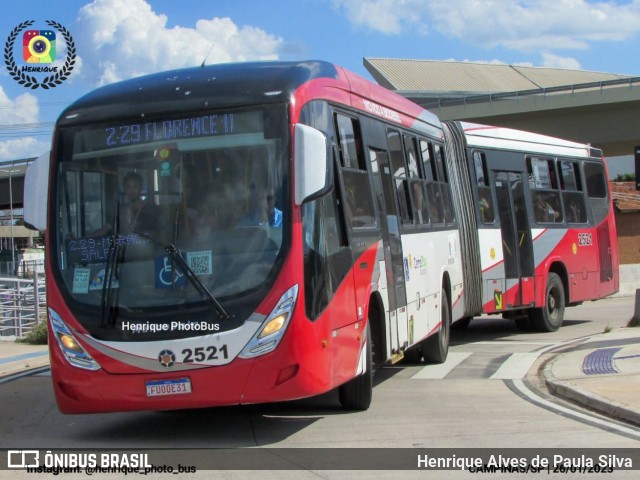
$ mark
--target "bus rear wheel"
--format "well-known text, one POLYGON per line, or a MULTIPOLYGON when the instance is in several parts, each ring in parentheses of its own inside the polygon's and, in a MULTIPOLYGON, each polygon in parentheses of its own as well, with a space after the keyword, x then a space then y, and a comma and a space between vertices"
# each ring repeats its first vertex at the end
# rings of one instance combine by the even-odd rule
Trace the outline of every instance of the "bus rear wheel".
POLYGON ((366 360, 364 373, 351 380, 338 388, 340 405, 347 410, 365 410, 369 408, 372 399, 373 379, 373 363, 372 359, 373 355, 373 341, 371 331, 370 322, 367 322, 367 337, 365 349, 366 360))
POLYGON ((536 330, 544 332, 553 332, 558 330, 562 324, 564 315, 565 305, 565 293, 563 284, 559 276, 555 273, 551 272, 548 276, 545 292, 545 306, 531 310, 530 319, 532 325, 536 330))
POLYGON ((451 313, 447 293, 443 288, 441 295, 441 324, 437 333, 424 341, 422 348, 422 352, 425 362, 430 363, 440 364, 445 362, 448 355, 449 342, 451 323, 451 313))

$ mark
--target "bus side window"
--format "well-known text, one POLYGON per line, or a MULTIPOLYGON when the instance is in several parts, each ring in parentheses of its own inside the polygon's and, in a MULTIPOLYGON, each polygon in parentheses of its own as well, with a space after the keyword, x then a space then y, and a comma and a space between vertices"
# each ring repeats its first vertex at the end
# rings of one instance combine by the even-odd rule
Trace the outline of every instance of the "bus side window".
POLYGON ((412 210, 412 216, 415 225, 424 225, 429 223, 429 218, 426 197, 426 182, 422 180, 420 172, 421 168, 418 157, 415 138, 411 136, 405 135, 403 137, 409 174, 409 188, 412 210))
POLYGON ((389 148, 391 170, 395 187, 401 220, 403 225, 411 224, 412 220, 410 214, 407 167, 406 167, 402 144, 399 132, 390 130, 387 134, 388 150, 389 148))
POLYGON ((567 223, 587 223, 587 218, 585 201, 578 162, 560 161, 562 195, 567 223))
POLYGON ((371 190, 369 184, 369 178, 367 172, 349 170, 345 169, 342 173, 343 177, 345 194, 345 210, 349 223, 352 228, 374 228, 376 224, 375 214, 373 208, 373 201, 371 195, 371 190))
POLYGON ((434 158, 433 151, 433 147, 432 143, 422 139, 420 141, 420 147, 422 162, 422 178, 427 181, 430 182, 434 181, 436 177, 435 174, 435 165, 433 159, 434 158))
POLYGON ((414 222, 418 225, 429 225, 429 214, 427 202, 426 182, 419 180, 412 180, 410 183, 413 211, 414 222))
POLYGON ((602 165, 595 163, 588 162, 584 164, 584 168, 586 179, 587 191, 589 198, 601 198, 599 199, 607 198, 607 187, 605 179, 604 172, 602 165))
POLYGON ((455 221, 455 213, 452 200, 450 187, 449 183, 448 174, 445 163, 444 150, 442 146, 435 144, 434 149, 436 159, 436 163, 438 167, 438 181, 440 182, 442 199, 446 224, 453 224, 455 221))
POLYGON ((341 231, 340 210, 337 203, 336 188, 331 193, 302 205, 302 216, 304 255, 304 290, 306 315, 312 320, 316 320, 329 304, 342 280, 346 277, 351 265, 351 254, 344 241, 345 234, 341 231))
POLYGON ((408 168, 409 178, 419 178, 419 169, 416 150, 415 141, 416 140, 412 137, 404 134, 403 138, 408 168))
POLYGON ((608 190, 604 168, 601 163, 589 162, 584 162, 583 166, 584 170, 585 181, 589 207, 592 219, 595 225, 600 224, 607 216, 609 211, 608 190))
POLYGON ((429 205, 433 214, 432 223, 452 223, 455 219, 446 169, 444 163, 444 152, 441 145, 434 144, 433 148, 435 164, 436 182, 433 186, 429 185, 431 191, 429 200, 434 199, 435 205, 429 205))
POLYGON ((533 157, 527 158, 527 165, 534 212, 534 216, 536 223, 562 223, 564 219, 560 197, 558 181, 556 173, 554 160, 545 158, 533 157))
POLYGON ((533 191, 532 195, 535 219, 537 223, 552 223, 560 221, 561 217, 560 205, 555 195, 541 191, 533 191))
POLYGON ((361 138, 357 120, 351 118, 340 114, 336 114, 336 125, 339 142, 339 147, 341 167, 354 168, 361 170, 366 170, 365 162, 361 145, 361 138))
POLYGON ((488 181, 488 177, 486 165, 486 158, 484 153, 479 151, 473 151, 473 158, 476 180, 476 184, 478 192, 478 207, 481 221, 485 224, 493 224, 495 221, 495 217, 493 201, 491 193, 491 189, 488 181))
POLYGON ((370 185, 364 157, 358 120, 341 114, 336 113, 336 124, 339 141, 341 165, 341 174, 343 185, 343 199, 345 214, 351 228, 372 228, 376 227, 376 222, 370 185))
POLYGON ((448 182, 447 172, 444 163, 444 153, 442 148, 439 144, 434 144, 434 154, 437 173, 437 180, 441 182, 448 182))

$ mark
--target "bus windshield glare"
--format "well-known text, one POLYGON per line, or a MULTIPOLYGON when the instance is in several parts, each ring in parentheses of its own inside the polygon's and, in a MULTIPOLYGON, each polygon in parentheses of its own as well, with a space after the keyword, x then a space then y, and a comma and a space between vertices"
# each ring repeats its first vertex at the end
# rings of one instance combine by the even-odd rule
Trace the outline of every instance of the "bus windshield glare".
POLYGON ((283 253, 290 216, 287 187, 282 181, 288 178, 288 138, 285 105, 274 105, 258 109, 191 114, 178 117, 62 128, 59 132, 58 179, 54 205, 56 224, 52 234, 55 256, 53 264, 64 290, 83 325, 95 335, 112 337, 108 329, 134 315, 166 315, 192 306, 193 310, 221 312, 210 308, 210 301, 226 310, 236 321, 242 321, 255 309, 274 280, 283 253))

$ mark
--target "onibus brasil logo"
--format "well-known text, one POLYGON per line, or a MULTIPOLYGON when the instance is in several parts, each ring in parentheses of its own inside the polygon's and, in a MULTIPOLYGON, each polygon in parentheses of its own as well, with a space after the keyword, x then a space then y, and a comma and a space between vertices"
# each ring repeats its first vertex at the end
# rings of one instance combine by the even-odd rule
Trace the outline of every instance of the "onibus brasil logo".
POLYGON ((71 35, 67 29, 59 23, 51 20, 46 20, 47 25, 56 30, 65 40, 67 47, 67 55, 63 67, 52 66, 56 58, 57 51, 56 42, 56 32, 52 30, 37 30, 33 29, 27 30, 35 21, 29 19, 15 27, 8 36, 4 51, 4 58, 7 69, 11 77, 26 88, 36 89, 40 87, 44 89, 54 88, 68 78, 75 65, 76 55, 75 45, 71 35), (13 52, 15 43, 21 35, 22 43, 22 59, 26 64, 20 68, 16 63, 13 52), (41 80, 29 74, 32 73, 45 73, 49 74, 41 80))

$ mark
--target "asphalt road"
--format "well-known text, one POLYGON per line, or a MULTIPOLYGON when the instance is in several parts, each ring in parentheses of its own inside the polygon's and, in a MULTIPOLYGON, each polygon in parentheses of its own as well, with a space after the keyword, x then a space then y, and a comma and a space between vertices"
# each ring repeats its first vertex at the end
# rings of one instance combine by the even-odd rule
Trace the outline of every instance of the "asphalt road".
MULTIPOLYGON (((341 410, 335 392, 316 398, 279 404, 232 407, 180 412, 151 412, 66 416, 57 412, 47 372, 0 384, 0 444, 2 449, 25 448, 51 449, 56 448, 179 448, 248 447, 273 448, 507 448, 556 449, 567 448, 639 448, 640 429, 629 428, 608 420, 597 425, 589 421, 590 413, 583 411, 584 419, 570 418, 552 408, 541 408, 532 398, 545 398, 556 404, 578 409, 549 395, 538 377, 538 368, 560 348, 579 338, 624 326, 633 314, 633 298, 603 300, 567 309, 564 326, 555 333, 520 332, 512 322, 496 317, 475 319, 465 331, 453 331, 448 363, 442 366, 427 366, 415 363, 400 363, 377 371, 373 402, 369 411, 353 413, 341 410)), ((383 478, 372 471, 341 472, 329 470, 319 473, 315 471, 263 473, 270 478, 383 478)), ((414 470, 402 473, 402 478, 440 478, 414 470)), ((633 478, 638 472, 618 471, 607 478, 633 478)), ((219 478, 245 478, 242 472, 219 472, 219 478)), ((467 472, 440 472, 450 478, 467 478, 467 472)), ((198 474, 186 478, 200 478, 198 474)))

